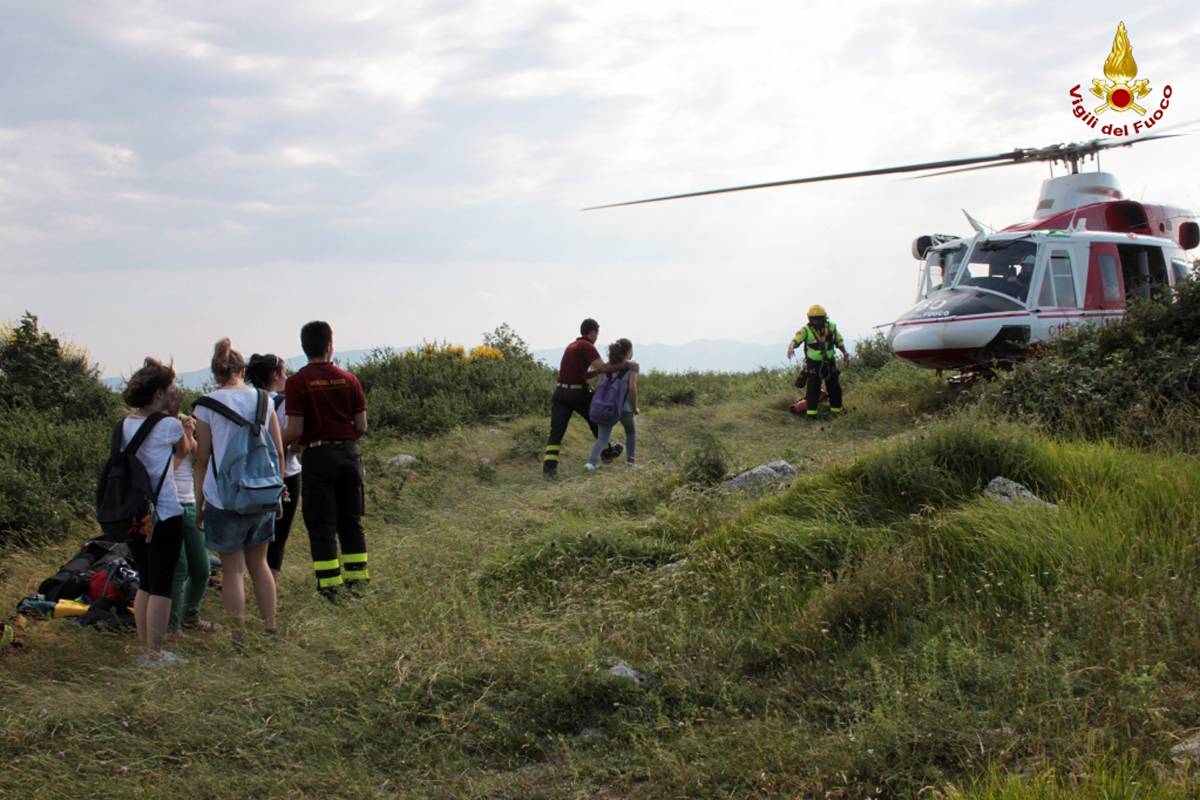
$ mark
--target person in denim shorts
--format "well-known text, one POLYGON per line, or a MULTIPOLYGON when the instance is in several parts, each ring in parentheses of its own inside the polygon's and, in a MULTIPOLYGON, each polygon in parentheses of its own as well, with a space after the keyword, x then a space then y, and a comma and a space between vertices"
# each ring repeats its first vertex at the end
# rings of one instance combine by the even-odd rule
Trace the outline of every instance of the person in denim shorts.
MULTIPOLYGON (((244 429, 210 408, 197 406, 194 411, 196 426, 196 447, 194 465, 197 526, 204 530, 208 548, 220 554, 222 565, 222 601, 236 640, 240 638, 244 618, 245 600, 243 573, 249 571, 264 627, 269 632, 276 632, 276 588, 274 578, 266 559, 268 545, 273 537, 276 511, 245 515, 222 509, 216 481, 216 470, 222 462, 226 446, 233 436, 245 436, 244 429)), ((216 345, 212 362, 212 371, 219 388, 205 396, 218 401, 247 420, 253 419, 257 411, 258 392, 244 383, 245 363, 241 354, 231 348, 230 339, 223 339, 216 345)), ((283 447, 277 417, 268 413, 270 435, 275 444, 281 475, 283 447)))

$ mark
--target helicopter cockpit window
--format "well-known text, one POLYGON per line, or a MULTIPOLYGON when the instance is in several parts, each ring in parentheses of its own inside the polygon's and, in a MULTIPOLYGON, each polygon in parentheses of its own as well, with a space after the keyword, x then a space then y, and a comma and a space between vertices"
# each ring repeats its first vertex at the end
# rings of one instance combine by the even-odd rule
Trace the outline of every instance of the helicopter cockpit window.
POLYGON ((953 284, 956 273, 967 248, 961 246, 947 249, 931 250, 928 254, 925 267, 924 283, 922 288, 925 296, 932 292, 953 284))
POLYGON ((1026 240, 982 242, 972 250, 969 262, 961 269, 956 285, 961 287, 972 286, 1004 294, 1024 302, 1028 294, 1036 258, 1036 244, 1026 240))
POLYGON ((1188 278, 1190 274, 1190 266, 1186 261, 1179 259, 1171 259, 1171 267, 1174 279, 1174 283, 1177 285, 1182 281, 1188 278))

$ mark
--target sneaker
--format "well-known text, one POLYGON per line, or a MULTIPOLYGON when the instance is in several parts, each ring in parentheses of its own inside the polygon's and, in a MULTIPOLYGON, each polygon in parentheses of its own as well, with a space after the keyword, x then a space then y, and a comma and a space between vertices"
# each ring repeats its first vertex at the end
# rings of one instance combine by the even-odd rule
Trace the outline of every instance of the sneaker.
POLYGON ((589 462, 585 462, 584 469, 588 472, 594 472, 597 470, 597 466, 589 462))
POLYGON ((194 630, 207 633, 215 631, 218 627, 214 622, 200 618, 192 620, 186 620, 181 623, 181 628, 185 630, 194 630))
POLYGON ((158 668, 176 665, 184 663, 190 660, 185 656, 165 650, 156 655, 145 654, 138 656, 138 665, 145 668, 158 668))
POLYGON ((628 461, 626 465, 628 469, 635 470, 633 469, 638 469, 638 464, 632 461, 628 461))

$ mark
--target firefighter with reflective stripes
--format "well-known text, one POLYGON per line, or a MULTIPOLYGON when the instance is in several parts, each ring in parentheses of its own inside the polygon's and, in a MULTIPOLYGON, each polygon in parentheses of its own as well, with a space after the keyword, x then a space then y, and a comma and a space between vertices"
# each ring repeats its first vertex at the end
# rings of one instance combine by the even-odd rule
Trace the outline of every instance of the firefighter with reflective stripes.
POLYGON ((835 350, 840 350, 844 362, 848 363, 850 358, 844 346, 844 341, 835 324, 828 319, 825 309, 820 304, 815 304, 808 309, 808 324, 798 331, 787 347, 787 358, 793 358, 796 348, 803 345, 807 377, 806 390, 806 419, 817 419, 822 381, 826 386, 829 397, 831 413, 837 415, 843 412, 843 401, 835 350))
MULTIPOLYGON (((588 381, 595 376, 628 368, 630 364, 609 365, 604 362, 595 346, 600 326, 594 319, 588 318, 581 323, 580 336, 565 349, 561 362, 551 408, 551 428, 543 458, 543 475, 556 477, 562 442, 572 415, 579 414, 588 424, 594 437, 598 437, 598 426, 588 418, 592 392, 588 381)), ((603 451, 602 458, 606 463, 619 456, 624 449, 620 442, 612 443, 603 451)))
POLYGON ((283 438, 286 444, 302 444, 302 513, 309 536, 317 589, 324 597, 335 600, 343 589, 358 593, 365 589, 369 580, 367 542, 361 521, 364 510, 363 475, 357 441, 367 431, 367 408, 365 395, 357 377, 333 364, 333 335, 328 322, 312 321, 301 329, 301 344, 309 363, 286 380, 287 426, 283 438))

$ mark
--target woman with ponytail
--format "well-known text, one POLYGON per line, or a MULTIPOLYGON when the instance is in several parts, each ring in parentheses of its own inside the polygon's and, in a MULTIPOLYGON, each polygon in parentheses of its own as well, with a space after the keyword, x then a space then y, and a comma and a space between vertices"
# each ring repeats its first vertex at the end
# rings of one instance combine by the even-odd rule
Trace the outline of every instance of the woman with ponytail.
MULTIPOLYGON (((277 578, 282 568, 283 556, 290 531, 301 497, 301 466, 298 454, 301 446, 293 445, 286 448, 283 474, 285 487, 282 516, 275 521, 274 536, 267 549, 267 564, 277 578)), ((268 391, 281 430, 286 427, 287 402, 283 392, 288 375, 286 365, 279 356, 272 354, 252 354, 246 368, 246 380, 256 388, 268 391)))
MULTIPOLYGON (((235 641, 241 638, 245 609, 244 572, 249 571, 264 628, 270 633, 276 630, 276 589, 273 575, 266 562, 266 554, 273 532, 275 513, 271 511, 245 515, 223 508, 217 486, 216 472, 222 463, 227 448, 235 435, 246 435, 244 429, 212 408, 198 405, 193 413, 196 419, 195 488, 197 525, 205 531, 208 548, 220 553, 222 565, 222 602, 231 624, 235 641)), ((204 397, 216 401, 248 422, 255 420, 258 410, 258 391, 245 384, 246 365, 241 353, 232 349, 230 340, 226 338, 217 342, 211 364, 212 372, 218 388, 204 397)), ((283 448, 276 415, 268 413, 267 420, 282 475, 283 448)))

